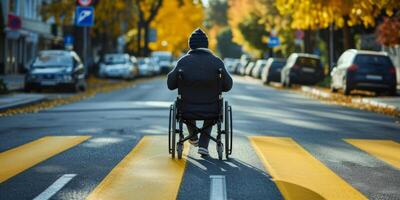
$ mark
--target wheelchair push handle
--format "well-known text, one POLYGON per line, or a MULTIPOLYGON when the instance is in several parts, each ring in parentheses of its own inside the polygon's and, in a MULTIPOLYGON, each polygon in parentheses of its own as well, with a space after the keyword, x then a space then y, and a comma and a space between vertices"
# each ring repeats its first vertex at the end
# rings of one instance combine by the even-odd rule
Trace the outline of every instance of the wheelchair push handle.
POLYGON ((183 71, 184 70, 180 69, 178 71, 178 77, 179 79, 183 79, 183 71))
POLYGON ((218 76, 221 80, 222 78, 222 68, 219 68, 218 71, 218 76))

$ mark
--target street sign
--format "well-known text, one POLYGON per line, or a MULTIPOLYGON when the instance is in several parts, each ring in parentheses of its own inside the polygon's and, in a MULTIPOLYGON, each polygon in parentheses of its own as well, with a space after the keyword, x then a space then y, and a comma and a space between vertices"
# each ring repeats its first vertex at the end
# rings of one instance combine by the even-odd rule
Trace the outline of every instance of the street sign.
POLYGON ((75 24, 78 26, 86 27, 93 26, 94 24, 94 9, 92 6, 88 7, 82 7, 78 6, 76 9, 75 16, 75 24))
POLYGON ((270 38, 269 36, 268 46, 269 48, 273 48, 280 45, 280 42, 279 37, 275 36, 271 36, 270 38))
POLYGON ((92 1, 93 0, 78 0, 79 5, 84 7, 89 6, 91 5, 92 1))
POLYGON ((13 30, 17 30, 21 28, 22 23, 21 22, 21 18, 19 16, 12 14, 8 14, 8 22, 7 26, 11 29, 13 30))

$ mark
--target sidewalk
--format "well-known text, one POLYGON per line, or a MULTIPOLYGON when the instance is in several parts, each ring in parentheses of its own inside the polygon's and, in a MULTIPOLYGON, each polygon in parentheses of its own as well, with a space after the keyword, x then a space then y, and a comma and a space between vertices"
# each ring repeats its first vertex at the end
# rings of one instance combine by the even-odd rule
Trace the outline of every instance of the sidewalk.
POLYGON ((19 74, 17 75, 0 75, 0 79, 2 79, 6 85, 8 90, 10 91, 21 90, 24 88, 24 76, 23 74, 19 74))
POLYGON ((40 94, 9 94, 5 95, 0 95, 0 111, 9 109, 24 105, 31 104, 42 101, 46 99, 46 95, 40 94))
POLYGON ((400 97, 376 97, 372 98, 365 98, 355 99, 352 101, 359 102, 369 104, 371 105, 384 107, 391 108, 395 109, 400 110, 400 97))
MULTIPOLYGON (((345 96, 339 93, 332 93, 326 90, 308 86, 301 86, 301 91, 307 94, 321 98, 330 101, 337 101, 338 98, 345 98, 349 100, 349 102, 356 104, 361 104, 367 106, 371 106, 377 108, 388 109, 393 110, 400 111, 400 96, 390 97, 361 97, 345 96)), ((400 94, 398 90, 398 95, 400 94)))

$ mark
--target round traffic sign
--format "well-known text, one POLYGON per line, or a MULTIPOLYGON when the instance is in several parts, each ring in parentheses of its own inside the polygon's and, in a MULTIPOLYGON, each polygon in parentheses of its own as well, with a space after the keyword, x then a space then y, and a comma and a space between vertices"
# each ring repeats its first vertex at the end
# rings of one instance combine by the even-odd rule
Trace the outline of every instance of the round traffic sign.
POLYGON ((87 6, 91 5, 92 1, 93 0, 78 0, 79 5, 82 6, 87 6))

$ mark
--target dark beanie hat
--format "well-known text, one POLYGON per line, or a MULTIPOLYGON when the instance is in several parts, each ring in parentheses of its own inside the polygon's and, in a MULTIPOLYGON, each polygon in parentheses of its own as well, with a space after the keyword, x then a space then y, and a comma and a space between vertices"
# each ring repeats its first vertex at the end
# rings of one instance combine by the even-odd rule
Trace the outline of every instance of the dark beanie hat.
POLYGON ((192 32, 192 33, 189 39, 189 45, 190 49, 203 48, 208 48, 208 39, 206 34, 199 28, 192 32))

